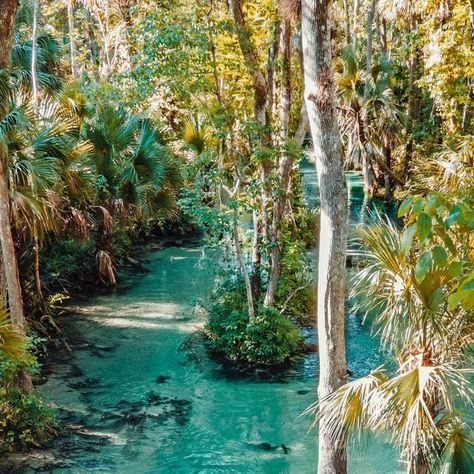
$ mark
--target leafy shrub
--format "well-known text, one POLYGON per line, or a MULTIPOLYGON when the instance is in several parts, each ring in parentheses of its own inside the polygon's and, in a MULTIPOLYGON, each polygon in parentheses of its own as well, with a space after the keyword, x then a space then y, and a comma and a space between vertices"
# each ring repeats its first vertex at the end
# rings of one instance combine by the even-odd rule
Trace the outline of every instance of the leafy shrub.
POLYGON ((257 364, 274 365, 284 362, 302 350, 303 344, 303 339, 299 331, 289 319, 274 308, 257 307, 255 318, 249 322, 248 315, 246 309, 245 290, 241 281, 237 280, 229 280, 214 293, 207 324, 205 329, 211 341, 211 347, 215 350, 221 352, 230 360, 242 362, 246 364, 257 364))
POLYGON ((15 451, 24 451, 31 447, 45 446, 55 435, 56 423, 53 410, 42 402, 33 394, 23 393, 15 388, 19 372, 23 370, 33 374, 38 373, 39 367, 35 358, 29 353, 9 353, 0 350, 0 454, 15 451))
POLYGON ((68 240, 54 240, 45 250, 41 256, 43 278, 45 286, 53 290, 76 284, 82 281, 89 281, 96 274, 90 270, 95 268, 94 251, 94 245, 93 240, 81 241, 70 239, 68 240))
POLYGON ((10 390, 0 389, 0 454, 13 451, 24 451, 31 447, 45 446, 55 435, 55 422, 53 410, 38 399, 35 395, 22 393, 15 389, 10 388, 10 390))

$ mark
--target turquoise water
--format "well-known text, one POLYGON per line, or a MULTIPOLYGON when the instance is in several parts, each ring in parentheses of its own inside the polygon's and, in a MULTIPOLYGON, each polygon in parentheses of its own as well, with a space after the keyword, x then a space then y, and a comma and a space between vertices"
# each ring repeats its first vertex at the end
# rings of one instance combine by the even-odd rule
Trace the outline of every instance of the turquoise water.
MULTIPOLYGON (((315 400, 318 367, 315 354, 301 359, 289 373, 277 379, 242 378, 229 373, 217 362, 210 360, 195 332, 203 320, 195 303, 208 294, 213 284, 217 258, 198 243, 189 244, 157 250, 149 249, 147 266, 150 272, 128 276, 126 290, 77 302, 77 312, 65 321, 65 331, 72 348, 72 354, 61 354, 50 362, 51 375, 46 383, 38 388, 39 394, 58 407, 66 427, 65 433, 50 451, 30 459, 15 470, 19 473, 48 472, 56 474, 111 473, 129 474, 164 473, 168 474, 229 473, 309 474, 316 472, 316 432, 309 429, 310 419, 299 415, 315 400), (290 449, 286 454, 283 449, 264 450, 257 446, 266 442, 274 447, 283 444, 290 449)), ((348 310, 347 328, 348 364, 355 376, 363 375, 382 362, 377 343, 361 325, 357 317, 348 310)), ((349 472, 356 474, 383 474, 404 472, 393 449, 379 441, 369 440, 363 449, 349 451, 349 472)), ((354 224, 360 218, 360 179, 350 174, 352 197, 351 220, 354 224)), ((314 174, 309 166, 305 171, 305 184, 314 193, 314 174)))

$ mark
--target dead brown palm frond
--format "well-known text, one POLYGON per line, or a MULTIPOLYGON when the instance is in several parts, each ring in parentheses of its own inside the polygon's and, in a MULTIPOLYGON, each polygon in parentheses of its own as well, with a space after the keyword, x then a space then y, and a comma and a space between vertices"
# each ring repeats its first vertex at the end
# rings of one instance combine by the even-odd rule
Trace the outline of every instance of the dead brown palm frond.
POLYGON ((115 285, 116 283, 115 270, 110 256, 107 252, 103 250, 99 250, 96 254, 96 261, 100 279, 103 283, 108 284, 115 285))
POLYGON ((300 19, 301 13, 301 0, 280 0, 280 6, 281 16, 295 24, 300 19))
POLYGON ((85 213, 77 208, 71 207, 70 210, 70 218, 69 222, 72 224, 74 232, 80 239, 85 240, 89 237, 89 222, 87 217, 85 213))
POLYGON ((99 213, 98 220, 99 218, 99 225, 102 231, 106 234, 110 234, 112 233, 113 223, 113 218, 109 211, 104 207, 102 206, 97 206, 99 213))

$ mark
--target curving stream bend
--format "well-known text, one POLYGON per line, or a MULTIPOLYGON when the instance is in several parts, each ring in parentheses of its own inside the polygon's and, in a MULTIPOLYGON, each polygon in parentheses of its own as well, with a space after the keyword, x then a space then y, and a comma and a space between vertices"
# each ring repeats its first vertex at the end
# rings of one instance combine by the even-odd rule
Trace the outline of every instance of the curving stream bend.
MULTIPOLYGON (((46 472, 57 474, 106 473, 133 474, 213 474, 222 473, 313 474, 316 469, 315 430, 308 431, 310 420, 299 415, 314 401, 317 375, 317 360, 314 354, 303 357, 292 371, 279 379, 268 381, 251 378, 237 378, 208 358, 200 340, 194 335, 200 316, 195 311, 195 302, 208 294, 213 284, 216 256, 207 252, 198 242, 159 250, 149 249, 147 266, 150 272, 128 276, 129 289, 81 302, 76 315, 65 322, 65 332, 73 350, 71 355, 60 354, 50 362, 51 376, 38 390, 40 395, 57 406, 67 430, 50 451, 32 456, 9 472, 27 473, 46 472)), ((349 473, 354 474, 389 474, 405 472, 396 461, 397 454, 389 445, 369 439, 363 447, 349 451, 349 473)), ((381 363, 377 342, 360 323, 356 316, 348 313, 348 366, 357 377, 381 363)), ((351 223, 360 221, 371 204, 364 201, 359 177, 351 173, 348 177, 351 193, 351 223)), ((311 165, 303 165, 305 186, 309 204, 314 206, 316 176, 311 165)))

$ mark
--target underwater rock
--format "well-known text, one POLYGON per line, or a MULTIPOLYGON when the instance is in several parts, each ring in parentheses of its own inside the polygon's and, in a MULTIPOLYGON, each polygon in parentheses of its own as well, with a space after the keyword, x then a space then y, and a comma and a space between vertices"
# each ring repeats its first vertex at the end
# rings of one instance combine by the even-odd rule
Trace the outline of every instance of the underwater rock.
POLYGON ((159 375, 156 379, 156 383, 158 384, 162 384, 167 382, 168 381, 170 377, 165 375, 159 375))
POLYGON ((73 383, 66 384, 71 388, 76 389, 92 388, 90 387, 97 386, 100 382, 100 380, 95 378, 86 378, 85 380, 73 383))
POLYGON ((301 390, 297 390, 297 394, 301 395, 305 395, 313 392, 313 390, 307 389, 303 389, 301 390))
POLYGON ((165 403, 169 401, 169 397, 164 397, 159 394, 155 392, 150 392, 148 395, 148 403, 151 405, 160 405, 165 403))
POLYGON ((70 367, 69 374, 68 372, 68 377, 82 377, 84 376, 84 372, 75 364, 72 364, 70 367))
POLYGON ((280 449, 281 449, 284 454, 288 454, 290 450, 291 449, 284 444, 276 445, 271 445, 270 443, 266 442, 262 442, 260 443, 245 443, 249 446, 253 448, 265 451, 276 451, 280 449))

